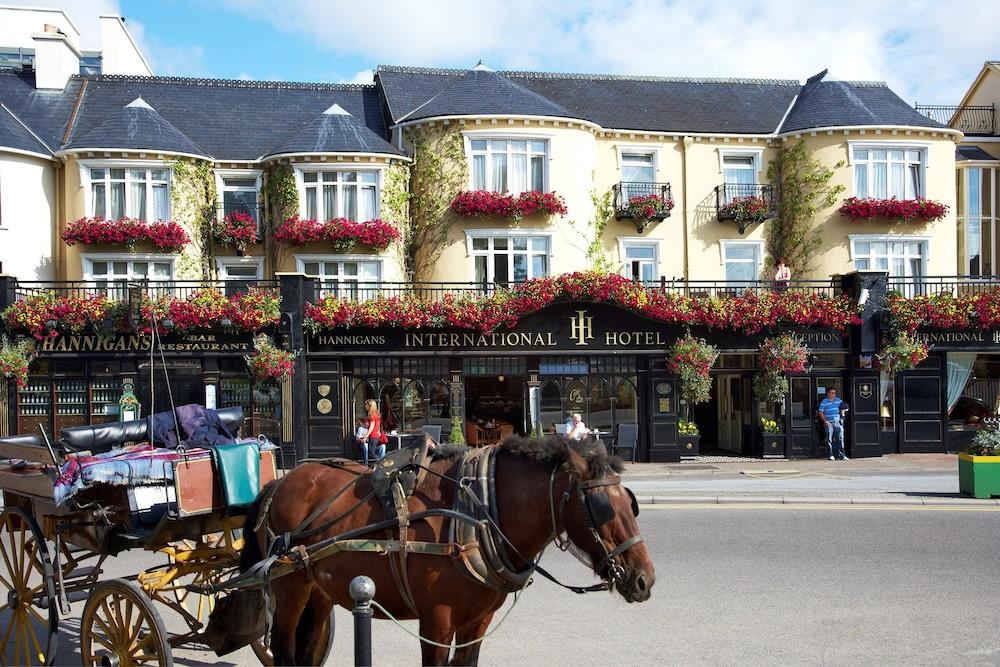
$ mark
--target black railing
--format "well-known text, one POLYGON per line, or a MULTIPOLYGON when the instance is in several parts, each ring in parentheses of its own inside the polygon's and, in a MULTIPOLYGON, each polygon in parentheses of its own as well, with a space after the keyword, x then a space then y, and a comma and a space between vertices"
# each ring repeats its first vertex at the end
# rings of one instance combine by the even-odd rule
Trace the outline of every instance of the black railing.
POLYGON ((916 296, 929 296, 941 294, 949 294, 955 296, 974 294, 996 290, 1000 290, 1000 276, 913 276, 909 277, 888 277, 888 291, 908 298, 916 296))
POLYGON ((777 204, 774 192, 773 186, 766 184, 723 184, 715 187, 716 208, 717 220, 722 221, 736 221, 741 235, 749 225, 762 222, 777 215, 777 204))
POLYGON ((613 205, 616 219, 631 219, 636 223, 637 231, 642 233, 647 224, 652 220, 662 220, 670 216, 670 212, 673 206, 670 183, 621 182, 613 186, 613 205), (644 199, 653 198, 652 206, 654 210, 653 214, 649 216, 637 214, 630 206, 634 199, 644 199))
POLYGON ((14 287, 15 300, 23 300, 29 297, 50 293, 58 297, 85 297, 102 295, 109 299, 117 301, 128 299, 130 290, 138 290, 140 294, 154 298, 166 296, 176 298, 186 298, 201 289, 216 289, 228 296, 247 291, 252 287, 265 288, 278 288, 277 280, 243 280, 193 281, 179 280, 111 280, 63 281, 17 281, 14 287))
MULTIPOLYGON (((439 302, 447 297, 458 298, 473 296, 487 296, 501 289, 515 287, 518 283, 412 283, 398 282, 327 280, 316 282, 313 300, 326 296, 335 296, 346 300, 359 301, 377 298, 414 297, 430 302, 439 302)), ((681 278, 662 277, 657 280, 640 282, 649 291, 696 297, 716 297, 737 296, 748 292, 759 293, 792 291, 805 292, 826 296, 834 296, 840 293, 839 283, 833 279, 817 280, 796 280, 780 282, 762 280, 740 281, 687 281, 681 278)))
POLYGON ((915 105, 915 110, 930 119, 962 132, 967 135, 986 136, 993 135, 995 130, 995 108, 993 104, 986 106, 957 106, 935 105, 915 105))

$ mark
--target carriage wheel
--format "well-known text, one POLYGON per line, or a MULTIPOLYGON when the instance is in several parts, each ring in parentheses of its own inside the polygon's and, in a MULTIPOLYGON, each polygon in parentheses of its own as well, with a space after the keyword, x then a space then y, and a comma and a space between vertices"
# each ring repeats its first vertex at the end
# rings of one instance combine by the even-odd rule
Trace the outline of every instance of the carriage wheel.
POLYGON ((54 573, 47 546, 35 520, 21 508, 7 507, 0 515, 0 619, 0 665, 50 665, 54 662, 58 641, 58 608, 54 573))
MULTIPOLYGON (((324 665, 329 657, 332 651, 335 635, 335 623, 334 610, 331 609, 329 620, 326 630, 326 635, 325 648, 322 656, 312 662, 313 664, 324 665)), ((264 667, 273 667, 274 663, 273 656, 269 648, 265 647, 263 640, 257 640, 251 643, 251 647, 254 653, 260 662, 264 667)))
POLYGON ((136 583, 120 579, 114 579, 97 584, 91 593, 85 605, 81 622, 81 654, 84 667, 104 665, 124 666, 141 665, 156 665, 172 667, 173 659, 162 619, 149 598, 136 583))

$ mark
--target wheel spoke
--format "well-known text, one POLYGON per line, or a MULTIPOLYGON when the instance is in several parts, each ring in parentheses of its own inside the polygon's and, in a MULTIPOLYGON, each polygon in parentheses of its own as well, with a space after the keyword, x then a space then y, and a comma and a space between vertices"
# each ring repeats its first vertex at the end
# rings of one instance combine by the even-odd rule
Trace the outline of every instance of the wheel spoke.
MULTIPOLYGON (((13 617, 12 620, 8 625, 7 629, 4 633, 2 640, 0 640, 0 652, 5 654, 13 628, 15 624, 13 617)), ((17 612, 18 611, 14 610, 11 616, 16 616, 17 612)))
POLYGON ((42 616, 40 612, 32 605, 27 605, 26 610, 36 618, 44 625, 48 626, 48 619, 42 616))
POLYGON ((26 618, 26 624, 35 650, 35 654, 40 663, 44 663, 45 654, 42 648, 36 631, 33 623, 32 623, 30 618, 26 618))
POLYGON ((19 611, 14 616, 14 621, 13 625, 18 626, 15 630, 15 643, 14 652, 15 664, 22 665, 25 663, 20 659, 21 654, 22 636, 23 634, 19 626, 22 624, 22 618, 23 614, 19 611))
MULTIPOLYGON (((8 552, 13 548, 13 535, 5 530, 6 531, 0 532, 0 536, 7 535, 10 535, 11 541, 11 549, 8 549, 7 540, 0 537, 0 551, 7 570, 10 574, 12 580, 16 580, 16 571, 13 566, 8 552)), ((9 587, 14 590, 15 586, 12 585, 9 587)))

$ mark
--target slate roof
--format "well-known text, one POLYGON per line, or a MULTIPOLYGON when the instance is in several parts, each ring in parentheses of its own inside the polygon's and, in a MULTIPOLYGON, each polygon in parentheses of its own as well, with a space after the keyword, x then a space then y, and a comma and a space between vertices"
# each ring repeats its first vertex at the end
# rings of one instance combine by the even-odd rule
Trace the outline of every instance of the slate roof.
MULTIPOLYGON (((668 78, 502 71, 490 74, 537 94, 557 108, 558 112, 544 110, 526 111, 507 106, 503 112, 578 118, 588 120, 609 129, 706 133, 711 132, 763 134, 774 131, 800 88, 799 82, 790 80, 668 78)), ((393 122, 428 117, 427 108, 435 103, 435 109, 461 115, 464 111, 457 105, 449 109, 430 100, 451 100, 442 91, 451 90, 454 81, 469 74, 464 70, 379 66, 375 74, 383 89, 393 122), (419 105, 426 105, 410 116, 419 105)), ((485 86, 478 92, 463 90, 467 97, 491 95, 492 86, 485 86)), ((504 100, 493 100, 495 107, 504 100)))
MULTIPOLYGON (((26 72, 0 71, 0 101, 15 115, 32 129, 52 151, 58 150, 61 145, 66 126, 82 83, 81 79, 71 79, 64 91, 52 90, 35 90, 34 73, 26 72)), ((0 145, 7 145, 1 138, 0 145)))
POLYGON ((272 155, 295 153, 388 153, 402 156, 406 154, 390 144, 337 104, 335 104, 308 123, 298 132, 281 145, 273 150, 272 155))
POLYGON ((983 149, 977 146, 956 146, 956 161, 981 160, 989 160, 991 161, 1000 160, 1000 158, 995 157, 983 149))
POLYGON ((574 115, 564 107, 508 78, 489 70, 477 68, 455 77, 450 77, 441 90, 402 119, 409 121, 451 115, 525 115, 565 117, 574 115))
POLYGON ((52 152, 46 145, 33 135, 31 131, 4 105, 0 102, 0 146, 47 156, 51 156, 52 152))
POLYGON ((71 150, 119 148, 133 150, 146 150, 211 157, 208 152, 175 127, 157 111, 140 97, 119 109, 111 111, 106 115, 105 120, 82 135, 76 133, 65 149, 71 150))
POLYGON ((824 81, 825 71, 808 80, 799 93, 798 98, 781 127, 780 132, 790 132, 830 126, 910 126, 943 129, 945 126, 922 115, 904 101, 882 82, 824 81))

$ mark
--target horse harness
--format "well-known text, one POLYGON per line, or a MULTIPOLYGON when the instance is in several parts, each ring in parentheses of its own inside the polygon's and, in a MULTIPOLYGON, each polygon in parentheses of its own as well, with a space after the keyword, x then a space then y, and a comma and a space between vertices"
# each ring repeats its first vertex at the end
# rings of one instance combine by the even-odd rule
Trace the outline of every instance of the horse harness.
MULTIPOLYGON (((603 487, 620 484, 622 479, 616 475, 578 483, 575 490, 581 496, 586 524, 605 555, 595 572, 607 571, 604 583, 586 587, 565 585, 535 562, 520 555, 500 528, 495 483, 495 470, 499 448, 495 446, 471 448, 463 456, 457 467, 459 474, 457 479, 432 471, 429 467, 431 449, 426 445, 392 452, 379 462, 372 473, 372 489, 349 509, 314 527, 309 527, 365 476, 353 461, 332 458, 312 462, 357 473, 356 478, 322 503, 292 531, 276 535, 270 528, 268 515, 275 492, 285 478, 280 478, 263 502, 254 530, 267 529, 269 558, 231 582, 230 589, 247 586, 250 579, 268 571, 273 563, 282 570, 305 569, 311 578, 311 564, 341 551, 365 551, 389 555, 392 574, 400 595, 414 615, 418 613, 407 574, 407 557, 409 553, 449 556, 463 574, 473 581, 498 592, 510 593, 524 588, 535 571, 557 584, 578 593, 607 590, 623 577, 624 569, 617 561, 618 556, 644 539, 638 534, 609 550, 600 536, 599 529, 615 517, 608 493, 598 490, 603 487), (430 472, 457 484, 451 509, 432 509, 411 513, 408 500, 430 472), (326 531, 373 498, 379 500, 386 518, 381 521, 339 534, 308 546, 301 544, 301 539, 326 531), (409 528, 415 521, 441 515, 449 520, 446 543, 408 540, 409 528), (395 531, 397 539, 372 539, 368 536, 380 530, 395 531), (509 560, 508 548, 527 564, 519 569, 509 560)), ((553 469, 549 497, 553 531, 551 538, 563 550, 569 543, 558 534, 552 484, 556 473, 553 469)), ((626 488, 631 497, 633 513, 639 515, 634 494, 626 488)), ((562 512, 570 496, 568 491, 562 496, 562 512)), ((268 579, 281 574, 271 573, 265 575, 268 579)))

